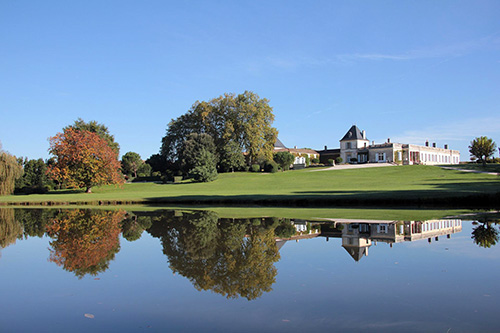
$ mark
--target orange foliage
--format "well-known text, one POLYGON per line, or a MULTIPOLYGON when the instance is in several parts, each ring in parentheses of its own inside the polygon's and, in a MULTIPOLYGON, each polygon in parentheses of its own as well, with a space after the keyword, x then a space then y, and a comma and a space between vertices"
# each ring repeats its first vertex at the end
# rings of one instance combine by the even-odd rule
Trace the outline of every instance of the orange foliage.
POLYGON ((120 171, 121 164, 118 160, 118 153, 109 146, 107 142, 95 133, 83 130, 75 130, 72 128, 66 128, 63 133, 59 133, 55 136, 50 138, 50 147, 49 152, 56 157, 56 163, 49 166, 48 173, 51 178, 69 187, 86 188, 88 192, 92 186, 110 184, 120 184, 124 182, 123 177, 120 171))
POLYGON ((82 277, 86 274, 90 274, 94 275, 107 269, 109 262, 119 250, 119 235, 121 231, 121 222, 125 217, 126 211, 103 211, 81 210, 72 210, 65 212, 59 217, 54 220, 51 224, 47 226, 47 234, 54 239, 50 244, 52 248, 49 260, 80 277, 82 277))

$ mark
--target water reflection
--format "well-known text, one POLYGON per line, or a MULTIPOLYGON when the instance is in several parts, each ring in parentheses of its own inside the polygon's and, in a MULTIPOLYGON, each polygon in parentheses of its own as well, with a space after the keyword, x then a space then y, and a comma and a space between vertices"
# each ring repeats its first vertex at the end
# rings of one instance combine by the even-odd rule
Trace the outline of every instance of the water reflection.
POLYGON ((474 240, 474 243, 481 247, 485 248, 489 248, 492 246, 496 245, 500 237, 500 233, 497 227, 499 224, 499 222, 492 222, 485 221, 481 222, 474 222, 475 227, 473 229, 471 238, 474 240))
POLYGON ((21 224, 16 221, 14 214, 14 209, 6 208, 8 209, 0 209, 0 249, 6 247, 10 245, 15 244, 16 240, 22 236, 23 229, 21 224))
POLYGON ((280 258, 275 239, 275 229, 279 224, 279 219, 221 219, 213 212, 202 212, 166 212, 153 223, 152 227, 148 230, 152 236, 160 239, 163 246, 163 252, 168 258, 172 271, 189 279, 197 290, 210 290, 230 298, 244 297, 250 300, 260 297, 263 292, 268 292, 275 281, 277 271, 274 265, 280 258))
POLYGON ((445 236, 450 239, 451 235, 462 231, 462 221, 458 219, 451 219, 449 220, 411 221, 386 221, 381 223, 378 221, 369 221, 361 222, 358 220, 353 221, 345 220, 322 226, 322 230, 320 236, 326 237, 327 241, 332 237, 342 239, 342 246, 351 256, 356 261, 360 261, 362 257, 368 256, 368 250, 371 245, 378 242, 387 243, 392 247, 392 244, 402 242, 422 240, 426 239, 430 244, 432 240, 439 241, 439 236, 445 236))
POLYGON ((119 235, 121 231, 120 222, 125 218, 125 211, 70 210, 62 212, 46 226, 47 235, 53 239, 50 243, 50 256, 49 260, 66 270, 73 273, 80 278, 87 274, 95 275, 106 270, 120 248, 119 239, 119 235))
MULTIPOLYGON (((15 244, 16 240, 31 237, 50 236, 49 260, 81 279, 85 275, 96 275, 105 271, 120 249, 120 232, 126 241, 135 242, 146 232, 160 241, 171 271, 187 278, 197 290, 210 290, 229 298, 241 297, 252 300, 271 290, 276 280, 277 270, 274 265, 280 258, 279 252, 287 241, 323 237, 328 241, 332 238, 341 239, 341 245, 356 262, 369 255, 369 249, 373 244, 385 243, 391 246, 396 243, 418 241, 437 242, 442 237, 450 238, 454 234, 462 231, 462 221, 458 219, 419 221, 379 221, 334 219, 328 220, 309 220, 282 218, 220 218, 217 213, 210 211, 185 211, 126 212, 122 210, 111 211, 82 209, 19 209, 5 208, 0 210, 0 249, 15 244)), ((474 244, 487 249, 497 244, 500 238, 499 221, 482 220, 474 223, 471 236, 474 244)))

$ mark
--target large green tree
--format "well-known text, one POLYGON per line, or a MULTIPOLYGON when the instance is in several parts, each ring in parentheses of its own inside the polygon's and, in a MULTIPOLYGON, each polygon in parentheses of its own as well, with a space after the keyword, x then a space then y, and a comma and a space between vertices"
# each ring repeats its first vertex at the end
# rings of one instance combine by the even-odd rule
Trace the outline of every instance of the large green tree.
POLYGON ((162 140, 161 154, 169 165, 169 167, 175 167, 179 165, 181 148, 188 135, 192 133, 206 133, 213 138, 218 156, 223 156, 223 151, 229 142, 234 141, 246 152, 251 163, 259 159, 271 159, 274 145, 277 135, 277 130, 272 126, 274 115, 267 99, 262 99, 253 92, 246 91, 242 94, 225 94, 206 102, 196 102, 189 111, 168 124, 166 135, 162 140))
POLYGON ((494 143, 492 139, 485 136, 481 136, 474 139, 471 143, 469 147, 469 151, 471 155, 482 161, 483 166, 487 165, 486 164, 486 160, 491 157, 494 153, 496 148, 496 144, 494 143))
POLYGON ((2 151, 0 145, 0 195, 5 195, 12 194, 15 188, 15 184, 16 180, 22 176, 23 172, 22 167, 18 163, 16 157, 9 154, 9 153, 2 151))
POLYGON ((75 130, 86 131, 90 132, 95 133, 105 140, 110 147, 118 154, 120 148, 118 143, 114 141, 114 136, 110 134, 108 127, 103 124, 101 124, 94 120, 87 122, 80 118, 78 118, 73 125, 66 126, 63 130, 71 128, 75 130))

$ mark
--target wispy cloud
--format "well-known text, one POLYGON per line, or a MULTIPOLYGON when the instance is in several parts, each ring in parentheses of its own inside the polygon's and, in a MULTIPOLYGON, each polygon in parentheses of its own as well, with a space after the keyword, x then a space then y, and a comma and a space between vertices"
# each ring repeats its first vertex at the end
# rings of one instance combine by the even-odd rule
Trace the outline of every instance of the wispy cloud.
POLYGON ((334 64, 340 64, 353 63, 361 61, 406 61, 437 58, 450 58, 463 56, 477 50, 489 47, 500 47, 500 31, 487 36, 473 40, 465 41, 457 43, 445 45, 431 46, 395 53, 377 52, 363 53, 359 52, 339 54, 327 57, 285 55, 287 56, 277 55, 267 56, 259 60, 253 61, 248 67, 248 71, 259 71, 269 67, 289 70, 301 67, 315 67, 334 64))
POLYGON ((488 136, 500 136, 500 116, 494 117, 472 118, 456 121, 451 121, 448 123, 439 122, 439 124, 428 126, 428 127, 416 130, 408 130, 394 137, 393 140, 399 142, 421 144, 427 140, 434 141, 432 142, 438 141, 443 143, 457 141, 468 141, 477 136, 487 135, 488 136))

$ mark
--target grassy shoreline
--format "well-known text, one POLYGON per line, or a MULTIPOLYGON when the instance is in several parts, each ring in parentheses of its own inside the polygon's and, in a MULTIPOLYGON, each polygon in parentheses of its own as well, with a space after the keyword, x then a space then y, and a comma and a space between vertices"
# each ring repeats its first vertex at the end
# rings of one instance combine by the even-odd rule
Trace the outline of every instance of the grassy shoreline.
POLYGON ((430 166, 397 166, 393 167, 322 171, 303 170, 272 174, 240 173, 220 174, 216 181, 209 183, 192 183, 170 184, 138 183, 126 184, 122 187, 106 186, 95 188, 93 193, 88 194, 81 191, 62 191, 39 195, 13 195, 0 197, 0 205, 16 206, 35 205, 47 206, 62 205, 161 205, 167 204, 180 205, 242 205, 310 207, 355 206, 390 207, 450 207, 473 208, 498 208, 500 204, 500 178, 493 175, 470 173, 430 166))

